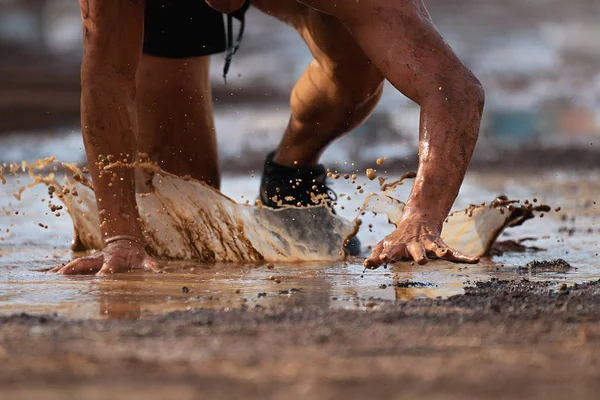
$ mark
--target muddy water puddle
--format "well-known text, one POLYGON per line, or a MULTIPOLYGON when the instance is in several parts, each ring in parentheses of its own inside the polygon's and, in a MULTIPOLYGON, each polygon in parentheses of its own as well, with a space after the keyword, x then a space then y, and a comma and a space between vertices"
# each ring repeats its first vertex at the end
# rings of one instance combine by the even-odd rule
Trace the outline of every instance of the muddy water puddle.
MULTIPOLYGON (((597 278, 599 274, 595 268, 583 267, 566 273, 554 272, 534 273, 519 270, 517 266, 502 266, 495 260, 472 266, 462 266, 444 262, 434 262, 424 267, 403 263, 375 271, 365 271, 359 263, 303 264, 277 264, 271 269, 265 265, 197 264, 168 263, 163 274, 131 273, 108 278, 92 277, 65 277, 39 271, 53 263, 48 262, 30 263, 23 265, 3 266, 0 275, 0 314, 27 313, 57 314, 75 318, 142 318, 164 313, 199 308, 210 308, 303 307, 310 306, 358 309, 363 308, 375 308, 385 301, 404 301, 416 298, 442 298, 463 293, 464 286, 494 278, 504 280, 516 279, 553 280, 556 284, 581 282, 597 278)), ((532 256, 523 256, 523 260, 530 260, 532 256)))
MULTIPOLYGON (((464 286, 492 279, 513 279, 550 280, 559 285, 598 279, 600 275, 597 246, 600 235, 597 225, 598 212, 594 200, 600 192, 600 178, 564 173, 545 176, 527 176, 516 179, 490 174, 470 174, 454 209, 490 200, 499 194, 548 203, 562 209, 509 230, 499 239, 542 249, 535 251, 510 247, 472 267, 436 261, 424 266, 401 263, 374 271, 364 271, 360 259, 345 262, 293 264, 276 263, 271 269, 265 264, 208 264, 184 262, 164 263, 165 274, 130 273, 108 278, 90 277, 64 277, 41 271, 70 259, 71 222, 66 216, 46 215, 47 207, 40 202, 46 188, 36 188, 24 194, 20 203, 10 195, 18 185, 15 179, 9 181, 0 194, 0 207, 4 207, 0 219, 0 314, 25 313, 54 313, 74 318, 144 318, 163 313, 205 307, 219 308, 300 307, 310 306, 361 309, 371 309, 389 301, 402 301, 418 298, 446 297, 464 292, 464 286), (560 258, 565 260, 574 268, 567 271, 519 268, 534 260, 552 260, 560 258)), ((255 196, 258 180, 240 176, 224 178, 224 192, 239 202, 255 196)), ((364 246, 372 245, 392 228, 382 218, 366 216, 359 236, 364 246)), ((354 200, 340 203, 339 214, 354 219, 360 198, 353 196, 354 200)), ((339 193, 350 192, 344 182, 336 181, 333 188, 339 193)), ((374 191, 373 183, 365 182, 365 187, 374 191)), ((398 194, 409 192, 410 184, 398 194)))

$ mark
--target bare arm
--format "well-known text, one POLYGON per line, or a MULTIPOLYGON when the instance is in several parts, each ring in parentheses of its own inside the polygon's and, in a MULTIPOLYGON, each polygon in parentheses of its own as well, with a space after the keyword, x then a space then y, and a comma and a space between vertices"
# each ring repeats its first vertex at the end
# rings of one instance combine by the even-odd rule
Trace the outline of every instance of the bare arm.
POLYGON ((135 102, 135 76, 142 50, 143 30, 143 0, 80 0, 85 50, 81 73, 82 89, 82 130, 88 162, 94 186, 101 223, 100 229, 106 246, 103 252, 98 255, 77 260, 56 271, 64 273, 96 272, 113 273, 135 268, 156 268, 155 262, 147 256, 143 248, 143 238, 136 205, 134 169, 125 167, 105 169, 109 164, 116 162, 130 163, 135 160, 137 124, 135 102))
POLYGON ((88 162, 92 177, 102 222, 101 231, 104 238, 120 235, 132 236, 141 241, 142 237, 137 217, 133 169, 118 168, 104 172, 103 167, 118 160, 130 162, 134 160, 136 152, 136 114, 134 105, 135 89, 135 76, 140 57, 143 34, 143 1, 118 0, 107 2, 99 0, 81 0, 85 51, 81 72, 82 92, 82 130, 88 162))
POLYGON ((421 106, 419 158, 419 167, 415 184, 407 202, 402 221, 394 232, 379 243, 365 264, 371 268, 396 259, 412 258, 422 264, 427 262, 427 255, 463 262, 477 262, 477 258, 463 255, 449 248, 441 241, 440 234, 443 222, 456 198, 472 155, 477 140, 484 99, 483 90, 479 82, 463 64, 443 39, 433 24, 422 0, 362 0, 358 2, 330 2, 326 0, 304 0, 306 4, 338 17, 348 28, 366 54, 396 88, 421 106))

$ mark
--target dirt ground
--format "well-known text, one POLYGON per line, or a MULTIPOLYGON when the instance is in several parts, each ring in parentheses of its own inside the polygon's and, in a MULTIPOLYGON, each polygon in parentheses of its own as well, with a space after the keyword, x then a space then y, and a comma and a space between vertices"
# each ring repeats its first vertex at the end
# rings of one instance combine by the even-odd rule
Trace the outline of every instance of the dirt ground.
POLYGON ((600 281, 560 288, 543 282, 493 280, 465 290, 465 294, 442 300, 423 299, 397 303, 385 302, 360 310, 338 310, 300 305, 292 295, 277 308, 196 309, 143 320, 92 320, 78 321, 49 316, 39 317, 20 315, 0 318, 0 399, 128 398, 177 399, 207 398, 214 399, 275 399, 292 398, 315 399, 422 398, 432 399, 577 398, 596 398, 600 385, 600 281))

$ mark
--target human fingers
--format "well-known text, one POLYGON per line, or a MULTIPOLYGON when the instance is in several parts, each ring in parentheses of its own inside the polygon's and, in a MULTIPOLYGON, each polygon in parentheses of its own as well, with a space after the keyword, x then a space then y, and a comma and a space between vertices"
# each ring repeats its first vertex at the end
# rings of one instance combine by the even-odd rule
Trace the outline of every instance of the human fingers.
POLYGON ((143 270, 157 273, 161 272, 161 268, 158 262, 153 258, 149 256, 146 256, 143 263, 143 270))
POLYGON ((396 243, 388 245, 390 246, 385 247, 380 256, 380 259, 385 263, 393 262, 393 261, 405 259, 409 258, 407 251, 406 244, 401 242, 402 243, 396 243))
POLYGON ((58 267, 52 270, 54 272, 65 275, 90 274, 94 273, 100 270, 103 260, 103 255, 97 255, 95 256, 85 257, 77 259, 59 268, 58 267))
POLYGON ((476 256, 470 256, 450 248, 449 247, 446 255, 443 259, 455 262, 462 263, 475 264, 479 262, 480 258, 476 256))
POLYGON ((100 270, 98 271, 97 276, 105 276, 112 275, 117 273, 130 271, 129 265, 124 264, 120 264, 115 260, 111 260, 109 259, 103 263, 100 270))
POLYGON ((374 269, 378 268, 383 262, 380 257, 380 255, 383 250, 383 241, 380 241, 372 250, 371 254, 364 262, 364 266, 365 268, 374 269))
POLYGON ((427 264, 429 260, 428 260, 424 246, 419 242, 409 242, 406 247, 408 252, 412 257, 419 265, 423 265, 427 264))
POLYGON ((426 240, 423 244, 428 254, 434 254, 436 258, 441 259, 446 258, 449 250, 448 246, 440 240, 426 240))

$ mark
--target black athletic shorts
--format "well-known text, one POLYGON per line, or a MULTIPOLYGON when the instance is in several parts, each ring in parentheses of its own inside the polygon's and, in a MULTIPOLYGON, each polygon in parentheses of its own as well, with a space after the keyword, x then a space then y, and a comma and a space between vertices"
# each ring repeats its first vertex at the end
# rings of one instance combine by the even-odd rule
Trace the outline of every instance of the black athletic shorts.
MULTIPOLYGON (((204 0, 145 0, 145 28, 143 53, 150 55, 169 58, 183 58, 204 56, 223 52, 234 47, 239 46, 240 34, 236 44, 229 28, 229 36, 226 32, 224 15, 210 7, 204 0)), ((241 9, 231 14, 232 17, 242 22, 242 30, 244 15, 250 4, 249 0, 241 9)), ((232 18, 227 18, 229 26, 232 22, 232 18)))

